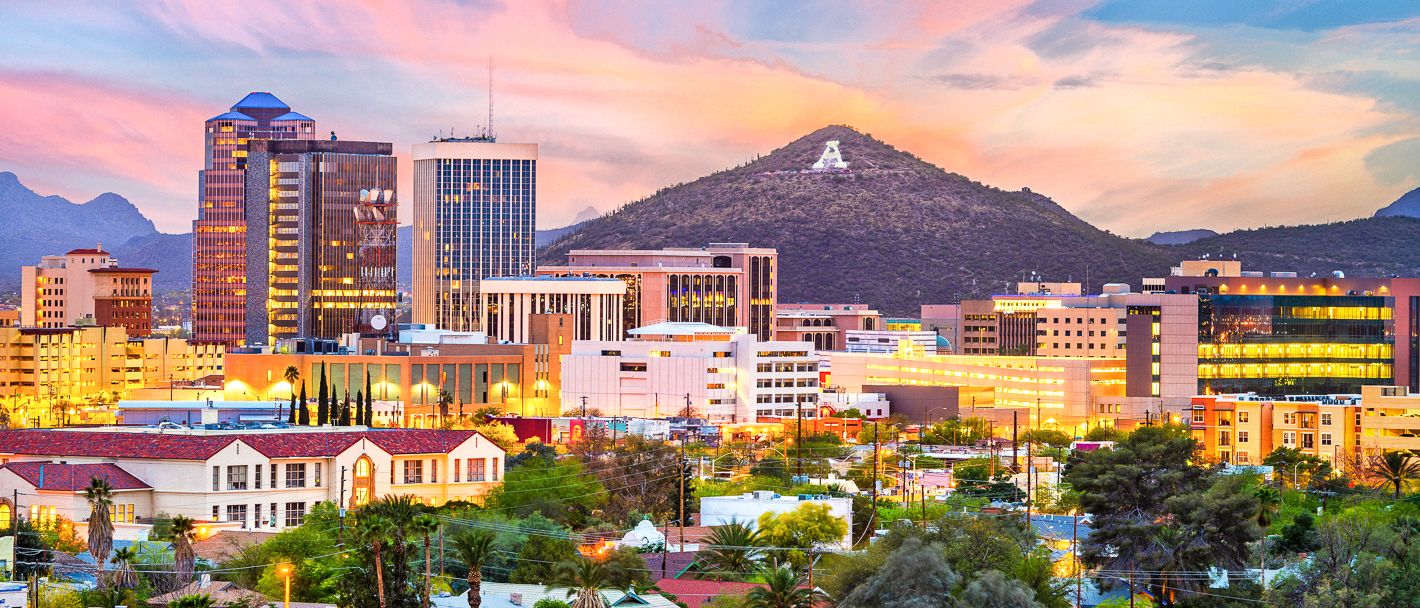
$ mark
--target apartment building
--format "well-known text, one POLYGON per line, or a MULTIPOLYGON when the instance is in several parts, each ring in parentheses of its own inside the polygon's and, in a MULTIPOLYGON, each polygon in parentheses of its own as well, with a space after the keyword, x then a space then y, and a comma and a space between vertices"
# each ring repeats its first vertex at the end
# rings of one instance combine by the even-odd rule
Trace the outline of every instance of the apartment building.
POLYGON ((44 256, 38 265, 21 267, 21 303, 19 325, 26 327, 57 328, 79 325, 121 327, 131 336, 140 337, 152 333, 152 290, 154 269, 144 268, 123 268, 100 244, 94 248, 74 249, 62 255, 44 256))
POLYGON ((780 303, 775 318, 774 339, 784 341, 807 341, 813 343, 816 351, 845 350, 847 342, 847 331, 879 331, 884 329, 884 320, 879 312, 864 304, 788 304, 780 303))

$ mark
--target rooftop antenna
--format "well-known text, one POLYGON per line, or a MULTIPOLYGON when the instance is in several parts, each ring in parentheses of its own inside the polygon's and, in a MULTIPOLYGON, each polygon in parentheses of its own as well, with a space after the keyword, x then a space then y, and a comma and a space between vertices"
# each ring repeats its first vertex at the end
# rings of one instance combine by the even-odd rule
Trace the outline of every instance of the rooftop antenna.
POLYGON ((494 107, 493 94, 493 75, 494 67, 491 53, 488 58, 488 105, 487 110, 488 114, 487 121, 487 131, 486 136, 492 140, 495 136, 493 122, 493 111, 494 107))

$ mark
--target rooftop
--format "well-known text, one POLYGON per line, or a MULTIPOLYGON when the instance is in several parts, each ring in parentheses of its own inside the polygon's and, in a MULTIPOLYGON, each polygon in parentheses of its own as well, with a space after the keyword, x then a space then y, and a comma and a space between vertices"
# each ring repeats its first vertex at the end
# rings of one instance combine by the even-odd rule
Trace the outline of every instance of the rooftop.
POLYGON ((292 111, 278 116, 271 120, 276 121, 289 121, 293 120, 298 121, 315 121, 313 119, 297 112, 292 111))
POLYGON ((233 112, 242 108, 263 109, 289 109, 289 106, 269 92, 259 91, 249 93, 232 107, 233 112))
POLYGON ((40 490, 72 492, 80 491, 89 486, 91 480, 95 478, 107 480, 114 490, 131 490, 152 489, 149 485, 114 463, 88 464, 67 464, 36 462, 13 462, 0 466, 0 470, 11 471, 40 490))
POLYGON ((235 111, 230 111, 213 117, 207 120, 210 121, 234 121, 238 120, 251 121, 255 121, 255 119, 243 113, 235 111))
POLYGON ((365 440, 392 454, 444 454, 480 433, 469 431, 418 429, 378 429, 354 431, 333 430, 252 432, 248 431, 163 431, 148 428, 118 429, 110 428, 98 430, 23 429, 0 431, 0 453, 38 456, 117 457, 140 459, 207 460, 231 444, 239 441, 269 458, 329 457, 341 453, 357 442, 365 440))
POLYGON ((79 248, 68 251, 65 255, 107 255, 108 252, 99 248, 79 248))
POLYGON ((649 335, 656 336, 689 336, 705 334, 734 334, 737 330, 699 322, 661 322, 629 330, 629 334, 637 336, 649 335))

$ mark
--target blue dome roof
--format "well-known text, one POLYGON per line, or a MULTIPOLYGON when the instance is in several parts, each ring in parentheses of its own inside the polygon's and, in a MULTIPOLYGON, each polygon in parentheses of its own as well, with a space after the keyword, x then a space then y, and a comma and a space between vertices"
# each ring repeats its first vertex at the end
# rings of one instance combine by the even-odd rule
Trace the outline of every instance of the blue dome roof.
POLYGON ((290 109, 287 105, 269 92, 251 92, 231 108, 235 110, 242 108, 261 109, 290 109))
POLYGON ((292 111, 272 119, 274 121, 289 121, 293 120, 298 121, 313 121, 315 120, 297 112, 292 111))
POLYGON ((228 112, 214 117, 208 120, 210 121, 221 120, 243 120, 254 121, 255 119, 243 113, 235 111, 230 111, 228 112))

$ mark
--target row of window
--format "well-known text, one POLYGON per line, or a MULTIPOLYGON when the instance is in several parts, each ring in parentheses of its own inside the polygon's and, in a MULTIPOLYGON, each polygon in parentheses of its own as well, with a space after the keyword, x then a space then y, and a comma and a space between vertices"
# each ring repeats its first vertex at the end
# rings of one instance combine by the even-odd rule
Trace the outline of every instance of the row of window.
MULTIPOLYGON (((450 483, 499 481, 500 458, 495 457, 487 459, 482 458, 452 459, 453 473, 450 483)), ((402 484, 439 483, 439 472, 438 459, 428 459, 426 468, 426 460, 415 459, 402 461, 402 484), (426 471, 428 474, 426 482, 426 471)), ((392 467, 390 474, 390 483, 396 483, 395 471, 392 467)))
MULTIPOLYGON (((231 465, 226 467, 225 485, 223 483, 222 466, 212 466, 211 491, 262 489, 264 467, 260 465, 231 465)), ((285 482, 283 488, 307 488, 308 470, 311 474, 310 479, 312 483, 309 487, 322 487, 322 463, 305 463, 288 463, 284 465, 273 463, 269 465, 270 477, 270 489, 277 489, 278 470, 284 472, 285 482), (285 469, 277 469, 283 465, 285 469)))
POLYGON ((238 522, 243 528, 250 527, 277 527, 279 517, 283 527, 296 527, 302 524, 306 510, 306 502, 286 502, 284 512, 278 510, 280 503, 269 503, 269 509, 263 518, 262 504, 258 503, 250 505, 244 504, 233 504, 225 505, 225 509, 220 505, 212 505, 212 521, 238 522), (248 513, 254 516, 248 521, 248 513))

